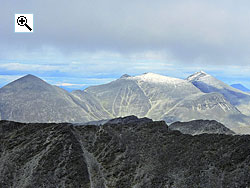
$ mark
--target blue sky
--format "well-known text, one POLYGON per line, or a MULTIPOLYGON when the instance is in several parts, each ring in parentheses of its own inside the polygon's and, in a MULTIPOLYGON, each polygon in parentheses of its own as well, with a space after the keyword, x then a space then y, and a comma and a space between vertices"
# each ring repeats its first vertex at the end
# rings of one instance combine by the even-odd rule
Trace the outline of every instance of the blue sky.
POLYGON ((0 0, 0 18, 5 18, 0 26, 0 87, 26 74, 33 74, 53 84, 73 89, 82 89, 92 85, 106 83, 118 78, 124 74, 136 75, 148 72, 152 72, 180 78, 184 78, 197 71, 202 70, 229 84, 240 83, 250 88, 250 1, 240 0, 236 2, 232 0, 223 0, 219 1, 211 0, 180 0, 176 1, 164 0, 155 1, 141 0, 130 0, 126 1, 116 0, 95 0, 91 1, 83 0, 68 1, 64 0, 42 0, 33 1, 29 0, 9 1, 0 0), (15 13, 34 13, 35 32, 31 34, 23 33, 14 33, 14 26, 13 19, 15 13))

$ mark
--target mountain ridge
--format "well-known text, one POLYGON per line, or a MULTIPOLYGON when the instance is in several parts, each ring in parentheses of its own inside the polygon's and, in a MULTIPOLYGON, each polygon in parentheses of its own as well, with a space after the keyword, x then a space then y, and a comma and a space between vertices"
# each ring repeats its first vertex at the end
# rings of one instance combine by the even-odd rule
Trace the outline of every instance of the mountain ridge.
POLYGON ((0 187, 70 187, 89 188, 112 187, 126 188, 130 187, 147 188, 172 187, 184 188, 189 187, 248 187, 250 184, 250 177, 249 173, 250 155, 250 135, 244 135, 203 134, 194 136, 175 131, 170 131, 164 122, 152 122, 140 124, 129 123, 120 125, 118 124, 108 124, 101 126, 88 125, 86 126, 74 126, 68 123, 60 124, 50 123, 52 124, 43 123, 30 124, 5 121, 0 121, 0 187))
POLYGON ((198 135, 199 134, 227 134, 232 135, 236 133, 232 131, 222 124, 214 120, 192 120, 194 121, 186 122, 175 122, 170 125, 169 124, 169 129, 173 130, 177 130, 183 133, 184 134, 198 135))

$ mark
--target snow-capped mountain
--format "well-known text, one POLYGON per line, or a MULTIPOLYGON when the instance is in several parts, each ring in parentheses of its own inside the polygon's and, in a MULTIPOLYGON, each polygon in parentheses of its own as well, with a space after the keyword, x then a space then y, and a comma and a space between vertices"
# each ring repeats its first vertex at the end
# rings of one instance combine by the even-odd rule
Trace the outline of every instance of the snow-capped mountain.
POLYGON ((141 117, 145 116, 151 118, 155 120, 160 120, 167 110, 168 110, 175 106, 179 101, 183 100, 183 97, 189 96, 193 94, 202 93, 190 83, 184 80, 163 76, 151 73, 147 73, 142 75, 133 77, 123 77, 107 84, 97 86, 93 86, 88 88, 83 91, 88 93, 98 99, 106 110, 110 113, 115 117, 134 115, 141 117))
POLYGON ((89 87, 83 91, 96 98, 107 111, 115 117, 134 115, 141 117, 147 117, 156 120, 160 120, 164 119, 168 124, 176 121, 188 121, 196 119, 207 119, 220 121, 236 132, 240 132, 246 129, 241 126, 248 124, 248 118, 241 113, 238 109, 225 99, 223 95, 219 93, 204 93, 189 81, 160 75, 151 73, 147 73, 137 76, 126 76, 107 84, 89 87))
POLYGON ((122 78, 126 78, 132 80, 136 80, 138 82, 144 82, 156 84, 162 84, 162 85, 166 84, 175 85, 184 84, 186 83, 185 80, 170 77, 157 74, 153 73, 145 73, 143 74, 138 76, 130 77, 132 76, 126 77, 123 76, 122 78))
POLYGON ((215 92, 220 93, 233 105, 237 107, 242 113, 246 115, 250 115, 250 94, 249 94, 238 89, 234 88, 230 86, 210 75, 202 71, 201 71, 189 76, 186 80, 188 81, 201 90, 202 92, 207 93, 215 92))

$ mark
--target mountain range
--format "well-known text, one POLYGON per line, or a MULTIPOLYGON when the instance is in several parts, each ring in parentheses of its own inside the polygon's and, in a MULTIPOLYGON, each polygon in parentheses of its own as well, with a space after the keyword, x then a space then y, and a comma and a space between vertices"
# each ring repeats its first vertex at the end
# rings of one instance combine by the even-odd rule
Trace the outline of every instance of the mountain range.
POLYGON ((88 87, 84 90, 77 90, 70 92, 55 86, 49 84, 39 78, 32 75, 25 76, 5 86, 0 89, 0 119, 5 120, 10 120, 22 122, 37 122, 41 123, 50 122, 60 122, 83 123, 132 115, 139 117, 146 117, 155 120, 164 120, 168 123, 172 123, 178 121, 188 121, 198 119, 216 120, 222 123, 232 130, 237 133, 250 134, 250 94, 234 88, 226 84, 205 72, 201 71, 190 76, 186 79, 181 79, 164 76, 152 73, 147 73, 137 76, 124 75, 118 79, 106 84, 88 87))

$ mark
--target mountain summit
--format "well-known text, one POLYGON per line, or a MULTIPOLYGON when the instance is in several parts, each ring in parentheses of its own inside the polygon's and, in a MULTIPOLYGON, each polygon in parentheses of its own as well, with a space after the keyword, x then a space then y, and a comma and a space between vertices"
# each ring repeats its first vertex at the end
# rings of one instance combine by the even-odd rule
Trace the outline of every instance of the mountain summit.
POLYGON ((148 72, 150 73, 145 73, 141 75, 132 77, 129 77, 129 79, 134 80, 146 82, 160 84, 175 84, 184 83, 185 81, 181 79, 165 76, 158 74, 152 73, 148 72))
POLYGON ((203 71, 198 71, 200 72, 197 72, 193 74, 188 77, 187 77, 186 81, 187 80, 190 82, 201 80, 205 79, 203 78, 208 78, 212 76, 203 71))
POLYGON ((208 93, 212 92, 216 92, 220 89, 230 90, 233 91, 237 92, 241 92, 241 91, 234 88, 219 80, 213 76, 212 76, 208 74, 203 71, 199 71, 201 72, 197 72, 187 77, 186 80, 193 84, 197 87, 203 92, 208 93))
POLYGON ((8 84, 2 88, 1 87, 0 92, 19 92, 23 92, 27 90, 28 91, 47 91, 52 89, 53 88, 52 86, 41 79, 33 75, 29 74, 16 80, 8 84))

